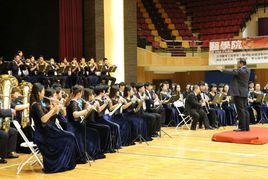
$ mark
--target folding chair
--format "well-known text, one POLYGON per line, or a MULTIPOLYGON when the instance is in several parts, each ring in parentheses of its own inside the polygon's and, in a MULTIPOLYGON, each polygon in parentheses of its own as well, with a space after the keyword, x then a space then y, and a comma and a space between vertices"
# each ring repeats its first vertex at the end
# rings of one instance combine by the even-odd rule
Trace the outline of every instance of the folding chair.
POLYGON ((30 149, 32 154, 23 161, 20 164, 17 169, 17 174, 19 174, 24 166, 28 163, 31 165, 33 165, 37 162, 39 163, 42 168, 43 168, 43 164, 40 158, 39 159, 40 153, 40 152, 38 148, 37 149, 37 145, 32 142, 31 143, 25 135, 21 128, 21 127, 17 120, 13 120, 13 123, 16 128, 22 137, 25 142, 21 144, 21 147, 28 147, 30 149), (34 160, 31 159, 35 158, 34 159, 34 160))
POLYGON ((191 125, 192 121, 192 117, 189 115, 186 116, 185 114, 181 113, 180 109, 179 111, 179 107, 180 107, 182 106, 181 102, 177 101, 173 103, 175 108, 176 108, 177 111, 182 120, 180 123, 179 122, 175 129, 178 130, 179 126, 182 124, 183 127, 185 125, 188 129, 189 131, 190 129, 188 122, 190 122, 191 125))

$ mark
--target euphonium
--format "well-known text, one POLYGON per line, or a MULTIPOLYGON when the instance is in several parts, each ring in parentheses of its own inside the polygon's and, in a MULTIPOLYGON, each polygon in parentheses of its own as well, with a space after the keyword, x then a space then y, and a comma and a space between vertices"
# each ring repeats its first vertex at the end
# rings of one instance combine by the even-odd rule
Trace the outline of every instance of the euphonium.
MULTIPOLYGON (((23 98, 23 104, 25 105, 29 103, 29 100, 30 92, 32 88, 32 84, 28 82, 27 82, 24 81, 20 83, 20 87, 22 92, 23 98)), ((28 125, 30 121, 29 112, 29 108, 25 109, 24 109, 22 113, 21 124, 22 128, 24 128, 28 125)))
MULTIPOLYGON (((18 85, 18 81, 14 76, 8 75, 0 75, 0 85, 2 102, 1 105, 1 109, 10 109, 11 99, 11 94, 12 88, 18 85)), ((4 132, 8 132, 10 127, 10 118, 6 117, 7 118, 0 118, 0 129, 6 131, 4 132)))

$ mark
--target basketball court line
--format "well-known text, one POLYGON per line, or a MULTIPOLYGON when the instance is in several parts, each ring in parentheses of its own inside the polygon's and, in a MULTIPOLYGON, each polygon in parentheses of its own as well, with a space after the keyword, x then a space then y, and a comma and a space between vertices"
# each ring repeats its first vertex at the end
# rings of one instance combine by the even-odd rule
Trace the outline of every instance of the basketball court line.
POLYGON ((0 171, 2 169, 10 168, 16 166, 18 166, 20 163, 16 164, 6 166, 0 167, 0 171))
POLYGON ((174 159, 183 160, 194 161, 199 162, 214 163, 218 164, 231 165, 244 166, 249 167, 264 168, 268 168, 268 165, 264 165, 250 164, 235 162, 229 162, 213 160, 198 159, 192 158, 183 157, 173 156, 158 155, 152 154, 137 153, 133 152, 119 152, 122 154, 132 155, 141 156, 151 157, 164 158, 174 159))
MULTIPOLYGON (((185 151, 196 152, 212 153, 219 154, 225 154, 238 156, 247 157, 258 157, 267 158, 268 156, 268 155, 264 155, 249 153, 232 152, 217 151, 213 151, 200 149, 195 148, 193 149, 194 148, 189 148, 183 147, 183 149, 184 153, 185 151)), ((177 147, 171 147, 161 146, 155 145, 157 146, 148 146, 152 148, 167 149, 174 150, 178 151, 179 146, 177 147)), ((140 147, 144 147, 142 146, 137 146, 140 147)), ((183 150, 179 150, 180 151, 182 151, 183 150)))

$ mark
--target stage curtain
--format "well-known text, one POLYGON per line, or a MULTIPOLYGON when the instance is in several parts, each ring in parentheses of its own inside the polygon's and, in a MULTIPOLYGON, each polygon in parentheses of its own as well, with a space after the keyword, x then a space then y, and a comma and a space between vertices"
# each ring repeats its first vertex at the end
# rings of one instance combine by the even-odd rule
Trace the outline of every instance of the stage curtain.
POLYGON ((74 57, 82 57, 83 49, 83 37, 82 16, 82 0, 59 0, 59 56, 60 58, 67 57, 69 61, 70 59, 74 57))

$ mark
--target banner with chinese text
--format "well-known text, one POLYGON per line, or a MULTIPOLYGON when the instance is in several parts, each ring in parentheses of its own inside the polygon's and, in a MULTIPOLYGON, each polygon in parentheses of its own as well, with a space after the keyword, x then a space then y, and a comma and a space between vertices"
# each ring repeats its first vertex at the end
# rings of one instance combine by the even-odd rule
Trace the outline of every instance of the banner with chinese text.
POLYGON ((233 65, 237 63, 237 58, 244 58, 246 59, 248 64, 264 63, 268 63, 268 36, 262 36, 264 37, 247 38, 243 39, 221 40, 215 40, 210 42, 209 49, 209 65, 233 65))

